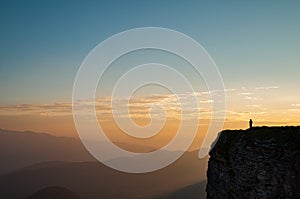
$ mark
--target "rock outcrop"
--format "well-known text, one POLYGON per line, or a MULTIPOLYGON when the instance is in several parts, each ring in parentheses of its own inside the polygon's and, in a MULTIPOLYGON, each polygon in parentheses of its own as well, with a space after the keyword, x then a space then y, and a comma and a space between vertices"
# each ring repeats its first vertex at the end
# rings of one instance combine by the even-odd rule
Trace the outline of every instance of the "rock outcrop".
POLYGON ((210 157, 208 165, 207 178, 208 180, 206 190, 208 199, 253 199, 257 198, 261 199, 274 198, 300 198, 300 127, 256 127, 246 130, 226 130, 221 132, 218 139, 210 152, 210 157))

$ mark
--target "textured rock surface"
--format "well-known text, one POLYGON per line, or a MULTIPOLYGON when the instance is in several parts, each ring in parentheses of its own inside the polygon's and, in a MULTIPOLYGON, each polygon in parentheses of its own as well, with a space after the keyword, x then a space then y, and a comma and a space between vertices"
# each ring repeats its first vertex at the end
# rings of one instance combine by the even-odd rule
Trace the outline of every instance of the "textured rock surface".
POLYGON ((300 198, 300 152, 299 148, 300 142, 300 127, 257 127, 246 130, 227 130, 220 133, 219 138, 210 153, 207 175, 208 180, 206 190, 208 199, 224 199, 229 198, 248 199, 263 198, 300 198))

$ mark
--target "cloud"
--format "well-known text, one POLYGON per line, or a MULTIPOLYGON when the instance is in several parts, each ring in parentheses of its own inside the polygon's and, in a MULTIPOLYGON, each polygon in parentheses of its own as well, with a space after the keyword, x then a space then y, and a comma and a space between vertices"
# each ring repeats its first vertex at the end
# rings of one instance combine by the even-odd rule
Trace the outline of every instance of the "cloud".
MULTIPOLYGON (((166 113, 171 117, 181 119, 182 107, 186 108, 185 113, 186 118, 190 117, 191 118, 198 114, 209 110, 209 105, 212 101, 203 97, 198 101, 199 107, 195 102, 191 100, 192 94, 179 94, 181 101, 181 105, 175 94, 167 94, 165 95, 157 95, 133 97, 129 99, 125 97, 118 97, 114 99, 108 97, 96 98, 95 101, 89 99, 77 101, 76 103, 82 105, 78 108, 82 109, 82 114, 89 116, 91 114, 89 110, 95 106, 97 115, 104 119, 107 117, 112 117, 112 106, 114 109, 115 116, 122 118, 126 117, 139 118, 150 117, 150 112, 152 117, 158 117, 152 119, 158 119, 166 113)), ((23 104, 4 106, 0 106, 0 115, 5 116, 36 115, 44 117, 72 116, 72 103, 64 102, 58 102, 51 104, 23 104)), ((202 93, 198 93, 198 95, 205 95, 202 93)))
POLYGON ((266 90, 273 89, 277 89, 280 87, 276 86, 267 86, 263 87, 255 87, 256 90, 266 90))
POLYGON ((291 104, 291 106, 296 107, 300 107, 300 104, 291 104))
MULTIPOLYGON (((165 112, 168 116, 168 117, 180 119, 181 117, 183 106, 188 110, 184 111, 186 118, 191 118, 200 117, 200 119, 211 119, 212 105, 211 95, 217 94, 222 91, 209 91, 188 93, 178 94, 182 104, 180 104, 175 94, 139 96, 133 96, 132 98, 124 97, 116 97, 113 104, 111 96, 96 98, 94 103, 91 99, 82 100, 77 102, 82 105, 83 114, 91 115, 89 110, 95 105, 97 116, 103 120, 107 119, 111 120, 112 114, 112 104, 115 109, 116 117, 125 118, 123 117, 142 118, 155 117, 151 119, 162 119, 165 112), (193 101, 193 97, 197 96, 198 102, 193 101)), ((250 117, 248 115, 264 115, 276 109, 271 109, 260 101, 264 95, 259 90, 275 89, 278 86, 269 86, 263 87, 247 88, 243 87, 239 89, 226 89, 227 96, 230 100, 227 101, 227 119, 234 120, 244 120, 250 117)), ((65 116, 72 117, 72 102, 56 102, 58 103, 46 104, 20 104, 16 105, 0 106, 0 116, 36 115, 43 117, 56 117, 65 116)), ((300 104, 291 104, 291 109, 286 109, 284 110, 290 113, 298 113, 300 104)))
POLYGON ((288 109, 288 111, 296 113, 300 113, 300 108, 298 109, 288 109))
POLYGON ((225 92, 233 92, 237 90, 237 89, 232 88, 230 89, 225 89, 225 92))
POLYGON ((64 115, 69 115, 69 112, 71 112, 71 103, 54 103, 52 104, 20 104, 16 105, 0 106, 0 115, 9 115, 7 116, 16 115, 38 115, 45 116, 64 115))
POLYGON ((259 104, 254 104, 250 105, 247 105, 247 107, 251 107, 258 108, 262 106, 259 104))
POLYGON ((253 95, 255 93, 245 92, 241 92, 243 93, 239 93, 239 95, 253 95))
POLYGON ((263 99, 258 97, 252 96, 245 96, 244 99, 252 101, 258 101, 263 99))

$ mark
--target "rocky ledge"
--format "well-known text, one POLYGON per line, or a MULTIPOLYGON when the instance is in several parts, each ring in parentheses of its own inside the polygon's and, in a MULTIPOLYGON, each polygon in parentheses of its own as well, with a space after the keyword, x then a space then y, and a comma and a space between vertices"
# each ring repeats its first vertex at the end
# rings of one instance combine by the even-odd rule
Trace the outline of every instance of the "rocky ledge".
POLYGON ((210 157, 208 165, 207 180, 208 180, 206 190, 208 199, 253 199, 257 198, 261 199, 274 198, 300 198, 300 127, 255 127, 247 130, 226 130, 221 132, 214 146, 210 152, 210 157))

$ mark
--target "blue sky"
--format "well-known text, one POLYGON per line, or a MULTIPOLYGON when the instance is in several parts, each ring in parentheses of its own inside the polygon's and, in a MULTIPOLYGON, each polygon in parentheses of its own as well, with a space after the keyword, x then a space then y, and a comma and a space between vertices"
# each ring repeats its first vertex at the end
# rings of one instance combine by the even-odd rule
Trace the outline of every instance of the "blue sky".
POLYGON ((259 86, 278 86, 285 95, 294 95, 300 85, 299 81, 300 67, 300 28, 299 24, 300 16, 300 1, 294 1, 189 1, 109 1, 105 2, 67 1, 2 1, 0 8, 0 21, 1 25, 0 38, 0 104, 39 103, 50 103, 58 101, 70 101, 74 79, 77 71, 86 55, 100 42, 112 35, 125 30, 138 27, 153 26, 169 28, 182 32, 192 37, 205 47, 212 57, 221 71, 226 87, 259 86))

